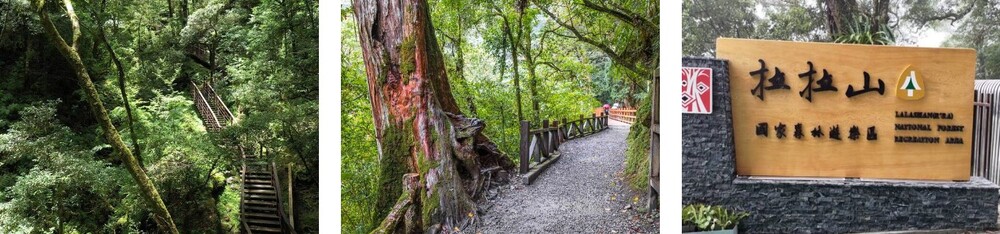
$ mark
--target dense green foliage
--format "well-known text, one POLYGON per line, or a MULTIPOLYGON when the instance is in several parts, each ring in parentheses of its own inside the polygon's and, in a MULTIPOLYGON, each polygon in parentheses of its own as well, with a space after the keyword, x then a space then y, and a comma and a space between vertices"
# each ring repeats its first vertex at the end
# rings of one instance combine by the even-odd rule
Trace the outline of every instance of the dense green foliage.
MULTIPOLYGON (((248 147, 265 148, 281 172, 282 186, 293 180, 296 227, 304 234, 318 231, 318 6, 313 1, 172 0, 168 1, 75 1, 74 6, 81 28, 78 51, 122 137, 136 155, 141 155, 142 164, 163 198, 179 230, 190 233, 234 233, 239 231, 238 153, 230 146, 236 138, 248 147), (238 123, 219 133, 207 132, 194 108, 188 84, 192 81, 200 83, 211 81, 237 118, 238 123), (126 83, 125 90, 135 123, 130 127, 119 85, 118 68, 100 35, 102 31, 121 63, 126 83), (287 167, 295 176, 289 181, 287 167)), ((46 37, 28 1, 0 1, 0 88, 0 232, 134 233, 159 231, 132 178, 105 139, 75 80, 73 70, 46 37)), ((47 11, 65 37, 70 25, 58 1, 50 1, 47 11)))
POLYGON ((641 105, 637 108, 636 115, 638 124, 633 124, 630 128, 630 132, 627 141, 628 145, 625 154, 625 168, 624 173, 629 185, 636 190, 642 190, 649 186, 649 156, 650 130, 648 126, 651 120, 650 116, 651 112, 651 104, 648 97, 640 101, 641 105))
MULTIPOLYGON (((646 27, 639 31, 623 20, 585 6, 579 1, 527 1, 519 0, 491 1, 431 0, 431 19, 444 59, 452 92, 463 115, 482 119, 486 124, 484 132, 508 157, 517 162, 519 138, 519 120, 530 121, 533 127, 538 127, 540 120, 572 120, 591 115, 594 109, 605 103, 636 101, 647 95, 646 81, 654 68, 658 39, 657 27, 646 27), (561 23, 579 25, 575 33, 561 23), (580 43, 586 39, 593 43, 580 43)), ((346 0, 341 5, 342 47, 342 113, 342 182, 341 231, 345 233, 367 233, 382 221, 385 210, 379 210, 386 204, 378 204, 379 176, 384 168, 379 165, 379 150, 376 146, 367 78, 351 3, 346 0)), ((649 22, 658 22, 657 1, 611 1, 599 3, 610 8, 635 12, 649 22)))

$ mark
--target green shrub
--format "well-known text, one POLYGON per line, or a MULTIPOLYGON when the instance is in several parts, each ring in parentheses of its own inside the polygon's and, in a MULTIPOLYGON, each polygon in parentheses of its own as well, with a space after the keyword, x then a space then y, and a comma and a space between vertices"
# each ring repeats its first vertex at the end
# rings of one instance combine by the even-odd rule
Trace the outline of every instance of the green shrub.
POLYGON ((649 128, 651 107, 648 99, 643 99, 639 101, 640 105, 636 112, 636 122, 631 126, 629 134, 627 138, 627 144, 624 175, 630 187, 636 190, 644 190, 648 183, 650 136, 649 128))
POLYGON ((682 208, 682 225, 693 225, 700 231, 726 230, 735 228, 742 219, 746 218, 749 214, 745 212, 732 212, 721 206, 714 206, 699 204, 694 204, 690 205, 687 205, 682 208))

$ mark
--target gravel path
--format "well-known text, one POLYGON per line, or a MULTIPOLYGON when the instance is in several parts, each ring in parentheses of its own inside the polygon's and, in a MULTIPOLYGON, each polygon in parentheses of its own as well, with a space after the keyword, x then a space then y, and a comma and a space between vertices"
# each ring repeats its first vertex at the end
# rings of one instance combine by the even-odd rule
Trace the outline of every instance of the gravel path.
POLYGON ((628 133, 628 125, 611 124, 609 129, 587 137, 571 140, 560 146, 561 158, 540 175, 531 185, 525 186, 518 180, 499 189, 500 194, 495 198, 480 205, 486 212, 481 217, 479 233, 658 233, 658 209, 651 212, 641 212, 636 210, 646 205, 644 193, 638 193, 629 189, 621 177, 624 164, 625 140, 628 133))

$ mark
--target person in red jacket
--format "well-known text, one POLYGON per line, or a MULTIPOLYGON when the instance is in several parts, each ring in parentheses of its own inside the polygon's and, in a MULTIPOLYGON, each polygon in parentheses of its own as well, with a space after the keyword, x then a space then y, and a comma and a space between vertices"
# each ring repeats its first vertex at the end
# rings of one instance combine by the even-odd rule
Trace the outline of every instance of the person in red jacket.
POLYGON ((604 116, 607 116, 610 108, 610 105, 606 103, 603 106, 604 112, 604 116))

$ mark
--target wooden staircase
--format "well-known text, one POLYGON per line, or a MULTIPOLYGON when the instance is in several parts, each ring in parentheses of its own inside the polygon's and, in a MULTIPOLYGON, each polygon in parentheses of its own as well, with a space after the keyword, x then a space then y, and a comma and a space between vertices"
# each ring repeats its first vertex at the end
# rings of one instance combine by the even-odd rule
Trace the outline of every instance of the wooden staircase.
MULTIPOLYGON (((239 150, 241 157, 241 190, 240 215, 244 233, 295 233, 287 219, 282 206, 282 197, 280 180, 276 176, 277 171, 273 162, 269 162, 262 158, 257 157, 258 154, 248 154, 238 141, 235 146, 239 150)), ((215 91, 210 85, 199 87, 194 82, 190 84, 194 99, 195 105, 204 125, 208 131, 217 131, 227 126, 234 121, 234 116, 225 105, 215 91)))
POLYGON ((286 233, 281 231, 291 229, 283 218, 285 216, 283 207, 281 205, 282 195, 277 189, 281 188, 280 181, 275 176, 276 172, 274 164, 268 162, 253 155, 242 154, 245 162, 242 169, 243 178, 242 191, 243 197, 241 203, 241 215, 245 229, 250 230, 249 233, 286 233))

